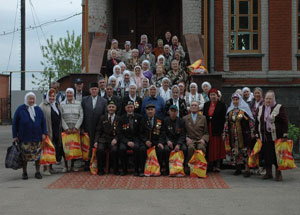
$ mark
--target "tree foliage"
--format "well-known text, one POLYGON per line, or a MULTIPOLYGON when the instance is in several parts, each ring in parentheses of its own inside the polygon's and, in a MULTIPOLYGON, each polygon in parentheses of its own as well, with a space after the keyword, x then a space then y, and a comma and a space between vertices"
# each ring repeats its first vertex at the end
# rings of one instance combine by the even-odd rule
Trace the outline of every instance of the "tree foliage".
POLYGON ((44 46, 41 46, 42 55, 43 57, 43 61, 41 61, 41 64, 44 68, 41 77, 39 77, 36 75, 32 75, 33 79, 32 83, 36 85, 41 89, 49 88, 48 87, 50 79, 52 81, 57 80, 63 77, 69 73, 77 73, 81 72, 81 53, 82 49, 81 42, 81 36, 75 36, 74 30, 71 34, 68 30, 67 33, 67 37, 63 38, 60 38, 55 42, 52 35, 46 42, 48 43, 44 46))

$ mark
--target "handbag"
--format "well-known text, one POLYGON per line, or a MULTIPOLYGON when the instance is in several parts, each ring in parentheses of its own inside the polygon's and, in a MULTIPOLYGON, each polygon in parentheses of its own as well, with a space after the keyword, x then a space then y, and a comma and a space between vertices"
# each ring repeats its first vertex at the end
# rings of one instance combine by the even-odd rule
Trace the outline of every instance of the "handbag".
POLYGON ((15 170, 19 169, 23 167, 23 159, 21 154, 21 150, 19 144, 13 142, 12 146, 8 147, 5 162, 5 166, 6 168, 10 168, 15 170))

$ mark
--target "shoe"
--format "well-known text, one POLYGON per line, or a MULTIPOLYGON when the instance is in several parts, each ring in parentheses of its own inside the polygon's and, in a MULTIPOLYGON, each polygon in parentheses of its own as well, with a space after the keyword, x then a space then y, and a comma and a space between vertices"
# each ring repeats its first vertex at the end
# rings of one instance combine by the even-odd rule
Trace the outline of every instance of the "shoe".
POLYGON ((68 171, 68 170, 65 166, 62 170, 62 173, 67 173, 68 171))
POLYGON ((273 178, 272 172, 272 168, 266 168, 266 173, 263 177, 264 180, 271 179, 273 178))
POLYGON ((236 170, 233 175, 237 176, 241 174, 243 172, 239 169, 236 169, 236 170))
POLYGON ((185 166, 184 171, 186 175, 190 175, 190 168, 186 167, 185 166))
POLYGON ((164 176, 168 176, 169 174, 169 172, 167 171, 165 171, 161 174, 164 176))
POLYGON ((276 170, 276 174, 275 179, 277 181, 282 181, 282 175, 280 170, 276 170))
POLYGON ((79 171, 78 168, 74 167, 71 167, 70 171, 73 172, 78 172, 79 171))
POLYGON ((120 172, 118 171, 114 171, 114 175, 120 175, 120 172))
POLYGON ((22 176, 23 181, 24 180, 28 180, 28 174, 27 173, 23 173, 22 176))
POLYGON ((48 171, 52 174, 57 174, 59 172, 55 171, 57 170, 51 169, 48 171))
POLYGON ((43 172, 43 175, 47 176, 51 176, 51 172, 48 170, 47 170, 43 172))
POLYGON ((122 171, 120 174, 120 176, 124 176, 127 175, 127 171, 122 171))
POLYGON ((36 172, 35 174, 35 178, 38 179, 42 179, 42 174, 41 176, 40 172, 36 172))
POLYGON ((244 176, 246 178, 251 176, 251 175, 250 171, 245 171, 244 176))

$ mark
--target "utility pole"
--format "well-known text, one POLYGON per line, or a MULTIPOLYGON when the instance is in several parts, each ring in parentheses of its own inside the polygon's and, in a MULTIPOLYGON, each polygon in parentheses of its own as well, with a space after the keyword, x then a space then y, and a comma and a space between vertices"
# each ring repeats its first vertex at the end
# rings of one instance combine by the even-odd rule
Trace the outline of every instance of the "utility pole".
POLYGON ((25 57, 26 52, 25 45, 25 0, 21 0, 21 90, 25 90, 25 63, 26 55, 25 57))

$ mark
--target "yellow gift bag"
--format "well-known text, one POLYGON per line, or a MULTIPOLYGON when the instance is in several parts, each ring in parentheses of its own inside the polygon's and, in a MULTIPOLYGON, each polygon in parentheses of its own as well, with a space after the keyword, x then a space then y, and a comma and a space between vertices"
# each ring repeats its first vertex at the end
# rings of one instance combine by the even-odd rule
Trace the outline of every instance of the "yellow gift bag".
POLYGON ((40 160, 40 165, 43 165, 56 164, 55 148, 48 135, 45 140, 42 143, 42 148, 40 160))
POLYGON ((275 150, 277 159, 278 169, 279 170, 285 170, 292 169, 296 168, 292 153, 293 144, 292 140, 283 141, 282 139, 277 139, 275 142, 275 150))
POLYGON ((80 141, 80 136, 79 132, 77 133, 68 134, 64 132, 62 132, 62 140, 63 148, 65 155, 66 160, 79 159, 83 158, 82 157, 82 153, 80 141))
POLYGON ((260 166, 259 165, 259 152, 260 152, 262 147, 262 143, 260 139, 257 139, 256 143, 249 157, 248 162, 248 166, 251 168, 260 166))
POLYGON ((195 150, 195 151, 193 155, 188 164, 190 168, 190 177, 198 177, 205 178, 208 176, 206 175, 207 169, 207 162, 205 158, 205 154, 201 151, 203 150, 195 150))
POLYGON ((172 176, 185 176, 183 164, 184 160, 184 156, 182 151, 181 150, 177 152, 173 150, 170 154, 169 161, 169 175, 172 176))
POLYGON ((89 159, 89 155, 90 143, 90 139, 88 135, 88 133, 85 133, 81 135, 80 138, 81 146, 82 154, 82 158, 84 161, 88 161, 89 159))
POLYGON ((226 153, 227 153, 231 152, 231 148, 229 140, 229 136, 227 135, 226 134, 225 143, 225 147, 226 153))
POLYGON ((97 164, 97 159, 96 154, 97 148, 93 148, 92 151, 92 156, 90 162, 90 170, 92 175, 96 175, 98 171, 97 164))
POLYGON ((151 147, 152 148, 147 149, 147 158, 145 166, 144 175, 147 176, 160 176, 160 166, 157 157, 156 153, 155 146, 151 147))

